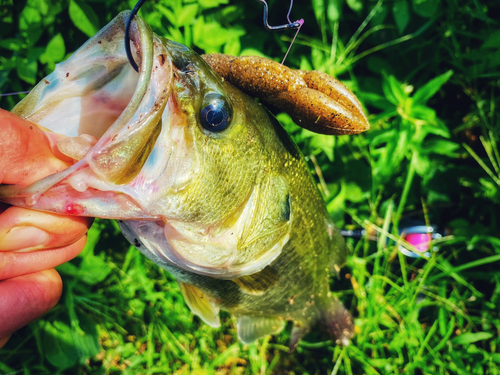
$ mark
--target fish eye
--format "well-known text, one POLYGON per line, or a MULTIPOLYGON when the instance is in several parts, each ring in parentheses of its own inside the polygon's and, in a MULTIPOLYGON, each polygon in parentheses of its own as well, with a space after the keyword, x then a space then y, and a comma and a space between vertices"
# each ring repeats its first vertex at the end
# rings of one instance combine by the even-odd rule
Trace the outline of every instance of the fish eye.
POLYGON ((203 127, 208 130, 212 132, 218 132, 222 131, 227 128, 231 120, 231 109, 228 102, 225 98, 218 94, 208 94, 205 98, 203 107, 200 114, 200 120, 203 127))

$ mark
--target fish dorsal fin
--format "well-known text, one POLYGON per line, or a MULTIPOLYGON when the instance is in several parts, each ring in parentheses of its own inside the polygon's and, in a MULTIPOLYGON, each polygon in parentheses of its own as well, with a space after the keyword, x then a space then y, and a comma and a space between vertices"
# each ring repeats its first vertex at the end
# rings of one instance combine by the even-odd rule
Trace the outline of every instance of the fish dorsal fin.
POLYGON ((184 283, 179 281, 178 283, 180 287, 183 296, 187 304, 193 313, 197 315, 207 324, 211 326, 216 328, 220 327, 219 308, 209 299, 207 295, 203 293, 200 289, 192 285, 184 283))
POLYGON ((236 324, 238 336, 243 343, 250 343, 266 335, 274 335, 280 333, 285 326, 285 320, 280 318, 265 316, 254 316, 242 315, 237 318, 237 324, 236 324))
POLYGON ((263 270, 253 274, 240 277, 232 280, 235 283, 244 291, 249 294, 256 295, 261 295, 268 289, 277 282, 279 277, 277 272, 272 266, 266 266, 263 270))

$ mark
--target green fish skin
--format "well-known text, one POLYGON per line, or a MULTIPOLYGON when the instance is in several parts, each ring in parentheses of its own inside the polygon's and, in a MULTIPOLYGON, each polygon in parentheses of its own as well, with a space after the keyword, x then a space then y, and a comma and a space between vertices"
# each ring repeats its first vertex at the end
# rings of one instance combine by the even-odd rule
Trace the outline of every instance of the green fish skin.
POLYGON ((52 212, 117 219, 125 237, 145 255, 176 278, 189 307, 209 325, 219 327, 219 309, 226 310, 235 316, 238 335, 243 342, 251 342, 265 335, 280 333, 288 320, 294 323, 290 345, 294 347, 302 336, 317 325, 346 346, 353 334, 352 318, 345 308, 330 292, 331 276, 338 273, 346 258, 346 250, 343 239, 334 227, 301 153, 271 114, 253 99, 220 78, 199 55, 187 47, 154 35, 141 18, 134 18, 132 43, 139 59, 140 71, 138 76, 129 66, 123 47, 124 23, 128 13, 122 13, 49 75, 12 112, 67 137, 57 143, 58 150, 75 159, 75 165, 28 186, 0 186, 0 199, 11 204, 52 212), (224 129, 214 128, 204 120, 215 113, 215 122, 228 123, 224 129))

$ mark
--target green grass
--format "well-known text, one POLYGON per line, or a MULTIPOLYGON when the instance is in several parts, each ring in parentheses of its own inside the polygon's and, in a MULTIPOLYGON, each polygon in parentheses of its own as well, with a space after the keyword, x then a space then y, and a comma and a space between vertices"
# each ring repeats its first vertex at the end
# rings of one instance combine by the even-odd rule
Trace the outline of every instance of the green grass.
MULTIPOLYGON (((212 329, 190 313, 173 278, 141 255, 123 239, 114 222, 96 221, 89 234, 89 243, 79 258, 58 268, 66 285, 61 302, 48 315, 17 332, 0 352, 0 373, 33 374, 500 374, 500 216, 499 98, 500 94, 500 4, 494 0, 331 1, 317 0, 296 2, 292 17, 305 17, 306 23, 286 63, 291 67, 322 70, 335 75, 353 89, 367 109, 373 129, 359 136, 327 137, 297 128, 284 113, 277 116, 303 151, 334 220, 340 228, 365 228, 371 237, 378 232, 378 241, 347 239, 350 256, 338 280, 332 280, 332 288, 354 315, 357 333, 348 348, 335 345, 319 331, 309 334, 293 354, 287 348, 290 326, 281 334, 245 346, 237 341, 233 319, 223 312, 221 329, 212 329), (437 224, 447 235, 433 244, 439 249, 428 259, 406 258, 397 249, 401 242, 397 231, 411 219, 437 224)), ((3 0, 0 13, 0 93, 28 90, 60 61, 118 13, 134 4, 116 1, 3 0)), ((148 0, 142 14, 156 32, 202 51, 238 54, 259 53, 280 61, 293 35, 265 33, 261 25, 261 6, 255 1, 185 1, 148 0)), ((288 1, 271 1, 272 24, 283 22, 288 1)), ((21 96, 0 98, 0 107, 10 109, 21 96)))

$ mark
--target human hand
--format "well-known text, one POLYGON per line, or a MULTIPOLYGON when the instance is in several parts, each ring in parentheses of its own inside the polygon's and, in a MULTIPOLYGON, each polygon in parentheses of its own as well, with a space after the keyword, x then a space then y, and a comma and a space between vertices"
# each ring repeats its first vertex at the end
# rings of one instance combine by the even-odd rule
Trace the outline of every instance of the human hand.
MULTIPOLYGON (((91 218, 64 216, 15 207, 0 202, 0 348, 6 343, 12 333, 50 310, 58 301, 62 292, 62 281, 54 267, 72 259, 83 249, 86 241, 86 232, 92 222, 91 218)), ((47 137, 42 130, 32 123, 0 109, 0 183, 26 185, 65 168, 72 164, 72 160, 57 152, 54 143, 57 138, 55 134, 47 137)))

